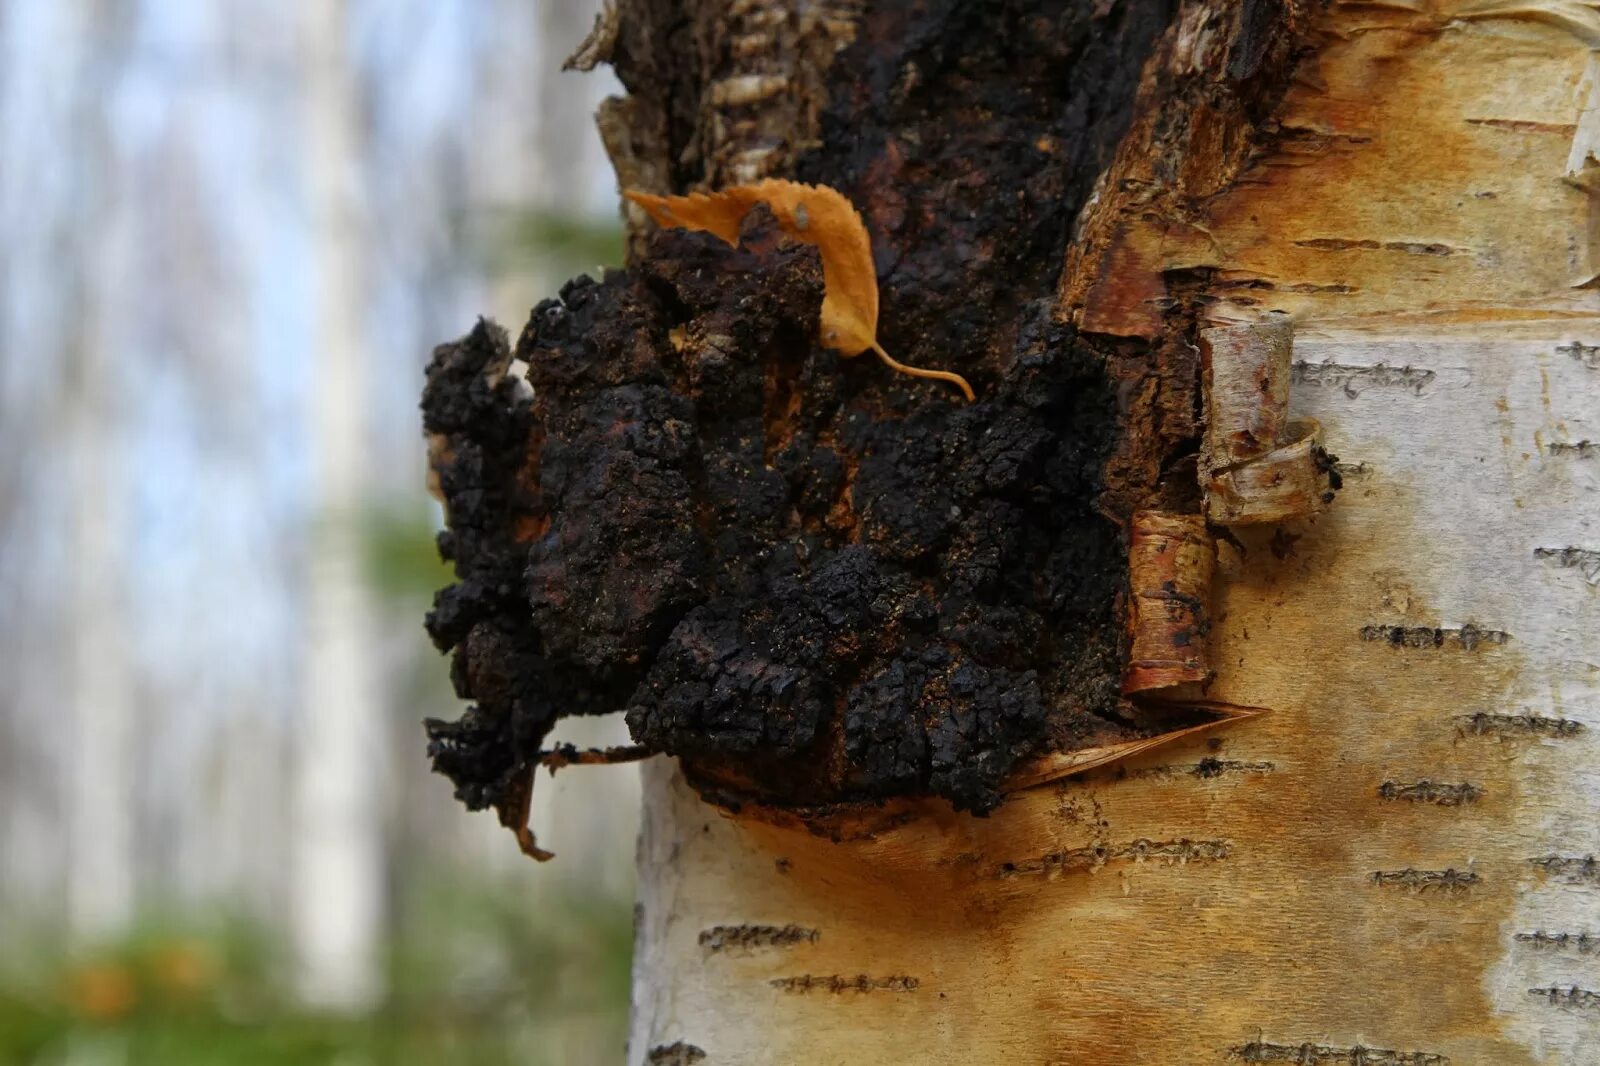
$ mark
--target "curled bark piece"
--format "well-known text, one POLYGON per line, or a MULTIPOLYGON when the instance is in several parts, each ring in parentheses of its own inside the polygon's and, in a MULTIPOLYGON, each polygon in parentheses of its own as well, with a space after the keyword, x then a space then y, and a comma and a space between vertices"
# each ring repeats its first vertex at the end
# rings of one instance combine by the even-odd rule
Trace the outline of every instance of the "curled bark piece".
POLYGON ((1332 469, 1320 444, 1320 426, 1314 419, 1291 420, 1288 412, 1293 323, 1286 313, 1269 312, 1253 320, 1212 325, 1200 331, 1204 376, 1206 428, 1198 466, 1206 503, 1206 517, 1221 525, 1273 523, 1314 513, 1331 501, 1334 488, 1332 469))
POLYGON ((1320 444, 1320 424, 1309 418, 1290 423, 1291 442, 1250 461, 1217 473, 1206 485, 1207 513, 1211 521, 1224 525, 1275 523, 1321 511, 1332 498, 1331 467, 1320 444))
POLYGON ((1130 597, 1129 620, 1131 647, 1122 687, 1125 695, 1209 680, 1211 673, 1205 661, 1204 638, 1209 625, 1209 597, 1215 561, 1213 545, 1203 516, 1141 510, 1133 516, 1130 544, 1130 597))
POLYGON ((1206 426, 1200 463, 1203 477, 1267 453, 1280 442, 1288 420, 1289 392, 1292 349, 1292 324, 1289 315, 1271 311, 1252 321, 1213 325, 1200 330, 1202 356, 1207 369, 1205 398, 1206 426))

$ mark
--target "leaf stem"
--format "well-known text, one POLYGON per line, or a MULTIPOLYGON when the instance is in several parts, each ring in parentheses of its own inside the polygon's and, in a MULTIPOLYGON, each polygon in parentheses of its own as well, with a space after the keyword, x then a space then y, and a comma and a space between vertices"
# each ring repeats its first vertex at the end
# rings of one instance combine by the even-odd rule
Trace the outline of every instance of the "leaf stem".
POLYGON ((883 348, 874 340, 871 346, 873 351, 892 369, 911 376, 948 381, 958 387, 963 393, 968 402, 975 401, 975 395, 971 387, 964 377, 952 372, 926 369, 909 366, 899 362, 885 352, 883 348))

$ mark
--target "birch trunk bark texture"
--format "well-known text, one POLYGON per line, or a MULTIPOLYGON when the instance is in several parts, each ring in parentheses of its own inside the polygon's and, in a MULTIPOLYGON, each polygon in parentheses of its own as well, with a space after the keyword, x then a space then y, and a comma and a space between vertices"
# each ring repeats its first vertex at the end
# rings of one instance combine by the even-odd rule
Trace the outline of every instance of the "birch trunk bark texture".
POLYGON ((560 714, 625 705, 636 740, 673 756, 646 765, 630 1062, 1563 1063, 1600 1059, 1600 793, 1590 749, 1600 718, 1600 338, 1592 168, 1600 151, 1600 12, 1570 0, 806 2, 802 0, 632 0, 603 18, 575 61, 611 61, 628 91, 598 116, 623 187, 672 194, 779 176, 833 185, 857 203, 875 239, 885 347, 908 364, 961 371, 979 392, 972 407, 795 342, 816 304, 812 263, 753 222, 736 253, 634 224, 632 282, 576 283, 536 312, 515 353, 490 330, 440 350, 425 406, 463 578, 430 623, 480 708, 435 732, 435 758, 469 800, 514 809, 527 797, 504 737, 560 714), (1260 709, 1091 770, 1076 753, 1133 748, 1221 709, 1260 709), (540 720, 512 678, 532 674, 584 694, 540 720), (522 527, 486 526, 483 484, 526 508, 522 527), (530 542, 534 640, 509 596, 530 542), (656 365, 681 404, 656 410, 635 381, 656 365), (465 382, 486 380, 500 392, 468 430, 465 382), (729 396, 747 352, 761 354, 746 412, 729 396), (765 527, 754 495, 754 483, 789 508, 765 527), (524 421, 507 413, 519 374, 533 384, 524 421), (530 439, 541 460, 491 473, 530 439), (606 568, 673 577, 628 585, 606 568), (599 489, 626 483, 652 510, 599 489), (798 578, 766 576, 787 550, 798 578))

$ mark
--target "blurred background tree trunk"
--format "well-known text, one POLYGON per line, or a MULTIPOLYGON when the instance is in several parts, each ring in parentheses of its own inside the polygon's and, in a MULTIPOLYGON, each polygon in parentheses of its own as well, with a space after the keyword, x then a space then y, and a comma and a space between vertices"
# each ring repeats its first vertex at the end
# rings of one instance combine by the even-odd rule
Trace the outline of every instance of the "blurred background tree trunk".
POLYGON ((562 867, 537 873, 506 847, 491 818, 466 819, 420 753, 418 721, 454 702, 417 622, 443 575, 431 543, 439 516, 424 490, 415 401, 429 348, 485 308, 513 320, 571 273, 621 261, 613 192, 597 135, 582 121, 605 90, 604 79, 553 78, 570 43, 557 23, 599 5, 439 5, 422 0, 263 5, 247 0, 14 0, 0 17, 0 193, 0 417, 9 445, 0 462, 0 1061, 56 1061, 90 1009, 127 1012, 85 1039, 137 1060, 141 1039, 213 1042, 144 986, 141 961, 172 955, 205 977, 200 1012, 230 1031, 210 1057, 241 1058, 320 1008, 391 1005, 429 1035, 366 1027, 364 1013, 328 1020, 349 1053, 370 1058, 373 1041, 406 1042, 420 1061, 478 1058, 537 1040, 557 1061, 611 1061, 621 1046, 636 787, 629 776, 567 776, 543 792, 544 810, 574 806, 562 867), (361 462, 350 494, 321 485, 321 460, 353 447, 361 462), (87 1006, 69 994, 83 969, 122 992, 87 1006), (313 146, 330 121, 347 125, 331 153, 313 146), (326 861, 327 836, 354 833, 335 864, 326 861), (318 589, 326 539, 335 558, 326 597, 318 589), (266 1011, 243 1022, 231 1006, 246 999, 266 1011), (334 691, 354 680, 368 691, 352 703, 334 691))
POLYGON ((297 731, 290 835, 293 873, 292 912, 300 994, 309 1002, 353 1008, 371 1007, 381 993, 378 947, 386 905, 382 832, 387 782, 373 753, 383 749, 384 715, 373 650, 376 633, 366 575, 359 503, 373 474, 365 421, 374 367, 367 350, 369 224, 362 180, 364 108, 358 94, 349 6, 342 0, 304 0, 306 163, 313 221, 318 350, 313 365, 313 446, 317 527, 307 570, 306 695, 297 731))
POLYGON ((128 475, 117 398, 120 373, 109 329, 111 282, 97 244, 104 239, 119 195, 112 130, 102 102, 105 89, 116 82, 127 49, 128 22, 119 4, 89 0, 73 6, 86 43, 69 86, 76 106, 71 122, 81 130, 86 154, 76 175, 76 214, 63 261, 69 301, 76 309, 66 326, 58 427, 70 459, 74 570, 70 622, 70 791, 67 841, 69 925, 77 941, 90 943, 123 927, 133 911, 135 807, 128 801, 136 776, 128 652, 121 637, 126 628, 128 551, 122 539, 128 475))

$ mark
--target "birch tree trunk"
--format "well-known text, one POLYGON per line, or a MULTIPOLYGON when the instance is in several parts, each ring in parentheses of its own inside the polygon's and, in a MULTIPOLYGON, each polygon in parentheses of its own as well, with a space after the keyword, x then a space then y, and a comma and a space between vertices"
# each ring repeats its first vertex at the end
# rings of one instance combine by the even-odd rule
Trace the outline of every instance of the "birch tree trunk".
MULTIPOLYGON (((665 759, 647 766, 630 1062, 641 1063, 1103 1062, 1574 1063, 1600 1060, 1599 790, 1592 750, 1600 716, 1600 345, 1593 174, 1600 143, 1600 18, 1592 4, 1554 0, 1402 0, 1303 7, 1253 0, 1181 3, 1143 62, 1135 115, 1078 222, 1053 314, 1091 336, 1157 343, 1174 304, 1199 295, 1203 319, 1245 319, 1271 308, 1294 316, 1292 412, 1320 420, 1345 488, 1326 514, 1217 538, 1207 697, 1270 712, 1093 772, 1017 791, 987 819, 911 799, 825 822, 720 810, 700 799, 665 759), (1249 90, 1259 65, 1286 71, 1280 92, 1249 90)), ((624 185, 653 188, 784 174, 799 141, 854 134, 807 124, 806 94, 851 39, 850 59, 894 48, 875 13, 775 2, 725 5, 778 30, 699 45, 706 65, 734 55, 773 83, 724 84, 722 100, 765 101, 674 113, 702 134, 703 175, 639 150, 640 117, 660 100, 627 26, 645 7, 625 4, 620 47, 635 61, 632 95, 601 114, 624 185)), ((869 225, 886 216, 881 185, 855 191, 869 225)), ((894 91, 916 92, 919 70, 907 64, 894 91)))

